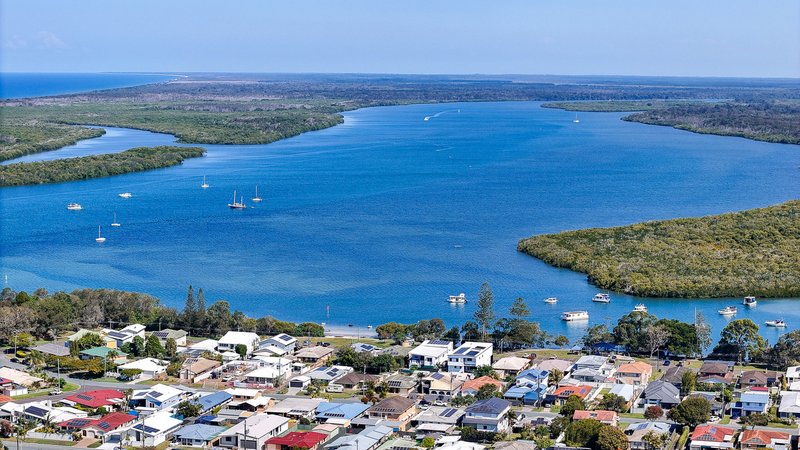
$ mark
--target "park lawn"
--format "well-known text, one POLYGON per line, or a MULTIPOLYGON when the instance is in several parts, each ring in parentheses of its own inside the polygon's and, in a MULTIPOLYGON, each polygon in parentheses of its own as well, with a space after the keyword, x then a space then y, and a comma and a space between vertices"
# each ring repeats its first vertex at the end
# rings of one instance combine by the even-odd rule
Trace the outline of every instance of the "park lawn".
MULTIPOLYGON (((20 400, 39 397, 47 395, 54 389, 52 388, 44 389, 26 394, 12 397, 15 400, 20 400)), ((71 383, 66 383, 62 391, 64 392, 68 392, 77 390, 81 386, 71 383)))
POLYGON ((312 345, 316 345, 321 342, 327 343, 334 347, 339 348, 339 349, 349 347, 352 343, 361 342, 371 344, 381 348, 386 348, 392 345, 394 341, 388 340, 380 340, 380 339, 361 337, 363 338, 337 337, 312 337, 310 338, 298 338, 298 340, 308 340, 312 345))

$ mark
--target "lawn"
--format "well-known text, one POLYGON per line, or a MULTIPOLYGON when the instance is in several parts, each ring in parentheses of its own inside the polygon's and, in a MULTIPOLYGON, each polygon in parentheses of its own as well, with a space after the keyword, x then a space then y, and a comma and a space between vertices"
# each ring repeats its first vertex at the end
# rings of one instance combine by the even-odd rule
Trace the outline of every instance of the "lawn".
MULTIPOLYGON (((20 439, 20 442, 23 442, 27 444, 38 444, 68 447, 74 446, 77 442, 71 441, 54 440, 42 439, 38 439, 28 438, 26 439, 20 439)), ((16 442, 9 439, 2 441, 11 444, 16 444, 16 442)), ((14 448, 13 446, 8 448, 14 448)))
MULTIPOLYGON (((39 397, 50 394, 48 393, 54 388, 48 388, 26 394, 12 397, 15 400, 20 400, 39 397)), ((66 383, 62 391, 65 392, 76 391, 79 387, 78 385, 71 383, 66 383)))
MULTIPOLYGON (((312 345, 316 345, 318 343, 323 342, 327 343, 336 348, 345 348, 356 342, 362 342, 371 344, 381 348, 387 348, 394 343, 390 340, 383 340, 363 337, 358 339, 354 338, 338 337, 313 337, 307 339, 312 345)), ((307 338, 298 338, 299 342, 307 338)))

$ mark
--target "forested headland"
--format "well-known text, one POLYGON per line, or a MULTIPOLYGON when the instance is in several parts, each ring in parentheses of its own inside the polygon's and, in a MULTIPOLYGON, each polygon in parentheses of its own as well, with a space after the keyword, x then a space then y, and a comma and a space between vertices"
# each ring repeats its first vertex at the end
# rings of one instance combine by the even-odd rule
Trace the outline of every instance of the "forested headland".
POLYGON ((796 200, 769 207, 706 217, 657 221, 612 228, 597 228, 542 235, 520 240, 517 250, 538 258, 551 265, 586 273, 590 281, 599 287, 641 296, 662 297, 721 297, 753 295, 760 297, 800 297, 800 201, 796 200))
POLYGON ((134 148, 124 152, 36 162, 10 164, 0 167, 0 187, 55 183, 96 178, 168 167, 180 164, 186 159, 203 156, 205 149, 198 147, 159 146, 134 148))

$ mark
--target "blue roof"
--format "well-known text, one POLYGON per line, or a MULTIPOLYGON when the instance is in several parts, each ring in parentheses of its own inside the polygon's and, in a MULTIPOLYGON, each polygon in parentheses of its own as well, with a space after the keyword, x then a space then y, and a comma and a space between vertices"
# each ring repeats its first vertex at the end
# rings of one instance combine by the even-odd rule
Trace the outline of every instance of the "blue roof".
POLYGON ((207 441, 212 439, 227 429, 226 427, 203 424, 197 424, 195 423, 181 428, 174 433, 175 437, 181 439, 182 438, 207 441))
POLYGON ((316 418, 339 418, 352 419, 357 417, 364 413, 368 408, 370 406, 360 403, 343 403, 321 402, 315 411, 317 411, 316 418))
POLYGON ((550 372, 546 370, 542 370, 537 368, 531 368, 521 372, 517 375, 517 379, 522 378, 542 379, 546 380, 548 377, 550 372))
POLYGON ((232 395, 226 392, 222 391, 218 391, 213 393, 209 395, 204 396, 196 400, 196 401, 201 407, 204 412, 214 408, 232 399, 232 395))
POLYGON ((532 391, 532 389, 527 387, 512 387, 506 391, 503 397, 507 398, 520 399, 524 397, 527 393, 532 391))
POLYGON ((606 342, 603 342, 592 345, 592 349, 594 350, 608 352, 615 352, 620 353, 627 352, 627 347, 623 345, 619 345, 612 343, 606 342))
POLYGON ((756 403, 765 404, 769 402, 769 392, 755 392, 749 391, 751 392, 743 392, 741 395, 741 402, 752 403, 756 403))

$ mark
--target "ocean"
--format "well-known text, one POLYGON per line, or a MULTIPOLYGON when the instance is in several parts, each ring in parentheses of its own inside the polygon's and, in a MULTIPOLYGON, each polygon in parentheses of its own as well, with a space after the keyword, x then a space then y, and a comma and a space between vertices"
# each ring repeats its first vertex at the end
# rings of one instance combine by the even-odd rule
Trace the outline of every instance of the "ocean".
POLYGON ((165 81, 176 78, 175 75, 128 73, 0 73, 0 99, 8 99, 67 94, 97 90, 126 87, 165 81))

